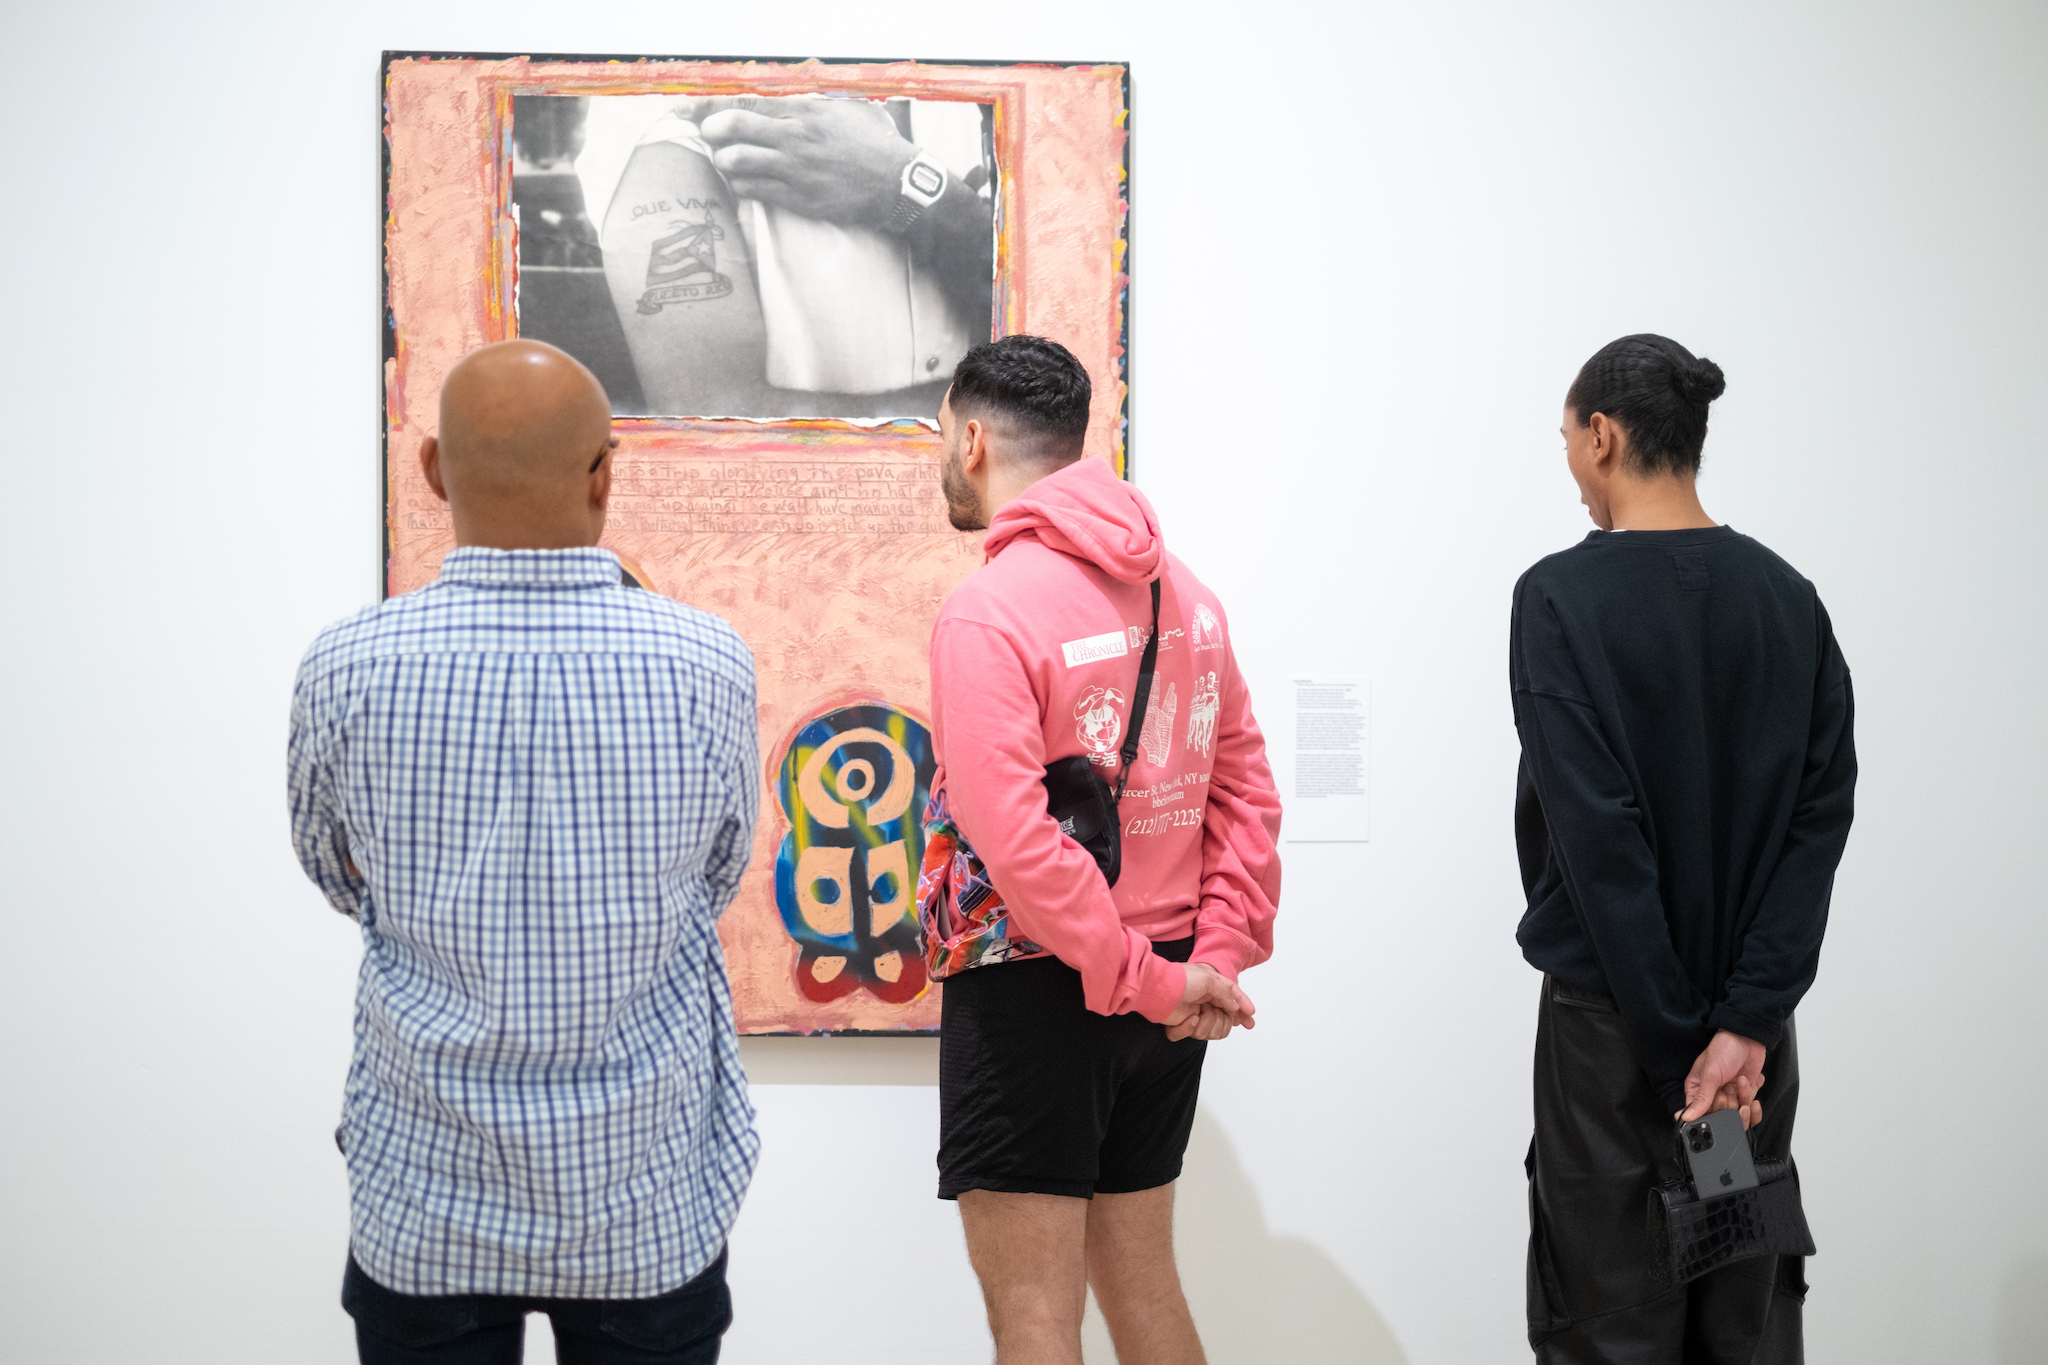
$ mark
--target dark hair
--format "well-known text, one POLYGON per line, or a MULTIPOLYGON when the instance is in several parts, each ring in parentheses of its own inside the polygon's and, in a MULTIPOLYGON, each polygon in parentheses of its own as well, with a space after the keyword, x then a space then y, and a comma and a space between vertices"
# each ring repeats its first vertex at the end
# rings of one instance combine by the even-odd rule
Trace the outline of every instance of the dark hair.
POLYGON ((1637 472, 1648 474, 1698 471, 1711 402, 1725 391, 1723 371, 1713 361, 1696 357, 1677 342, 1656 334, 1636 334, 1608 343, 1583 364, 1568 392, 1565 403, 1582 427, 1595 412, 1604 414, 1627 432, 1629 463, 1637 472))
POLYGON ((1019 334, 972 347, 955 367, 949 396, 956 418, 999 416, 1009 436, 1037 449, 1019 453, 1044 464, 1065 464, 1082 456, 1089 415, 1092 385, 1084 367, 1064 346, 1045 338, 1019 334))

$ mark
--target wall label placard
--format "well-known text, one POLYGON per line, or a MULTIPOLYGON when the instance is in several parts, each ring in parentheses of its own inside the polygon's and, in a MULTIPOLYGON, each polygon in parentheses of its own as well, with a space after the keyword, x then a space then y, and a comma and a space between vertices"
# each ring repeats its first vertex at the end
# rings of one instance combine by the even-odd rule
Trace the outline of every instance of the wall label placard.
POLYGON ((1359 674, 1299 674, 1290 679, 1290 732, 1282 766, 1285 771, 1283 841, 1291 843, 1367 842, 1370 794, 1368 751, 1370 724, 1369 679, 1359 674))

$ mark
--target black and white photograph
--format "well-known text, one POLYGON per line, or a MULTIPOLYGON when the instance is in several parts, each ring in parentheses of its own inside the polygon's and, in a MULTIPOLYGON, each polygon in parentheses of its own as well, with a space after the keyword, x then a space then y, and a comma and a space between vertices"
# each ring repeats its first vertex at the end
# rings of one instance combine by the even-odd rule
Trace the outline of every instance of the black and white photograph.
POLYGON ((934 422, 953 368, 971 345, 991 339, 995 254, 994 105, 960 101, 834 96, 699 96, 658 94, 591 96, 527 95, 513 98, 513 200, 518 226, 518 333, 559 346, 582 361, 603 382, 617 416, 934 422))

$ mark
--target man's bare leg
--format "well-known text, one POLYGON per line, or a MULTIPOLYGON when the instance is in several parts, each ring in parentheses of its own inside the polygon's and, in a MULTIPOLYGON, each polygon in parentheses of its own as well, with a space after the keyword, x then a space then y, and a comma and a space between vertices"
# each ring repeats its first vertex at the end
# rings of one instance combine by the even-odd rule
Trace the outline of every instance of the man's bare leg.
POLYGON ((962 1193, 958 1199, 971 1262, 982 1287, 998 1365, 1082 1365, 1081 1332, 1087 1289, 1086 1250, 1089 1234, 1089 1201, 1077 1197, 975 1190, 962 1193))
POLYGON ((1178 1276, 1172 1241, 1173 1183, 1152 1189, 1125 1194, 1097 1194, 1088 1207, 1086 1237, 1088 1276, 1116 1348, 1119 1365, 1204 1365, 1205 1358, 1178 1276))

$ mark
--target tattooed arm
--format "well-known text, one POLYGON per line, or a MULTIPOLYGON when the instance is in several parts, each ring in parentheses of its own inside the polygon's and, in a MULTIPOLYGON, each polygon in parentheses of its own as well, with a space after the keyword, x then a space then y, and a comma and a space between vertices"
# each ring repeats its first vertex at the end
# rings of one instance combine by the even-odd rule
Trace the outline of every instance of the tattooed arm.
POLYGON ((603 221, 602 242, 607 280, 651 412, 664 416, 758 416, 767 414, 765 331, 749 248, 737 221, 733 197, 706 157, 672 142, 643 145, 634 151, 603 221))

